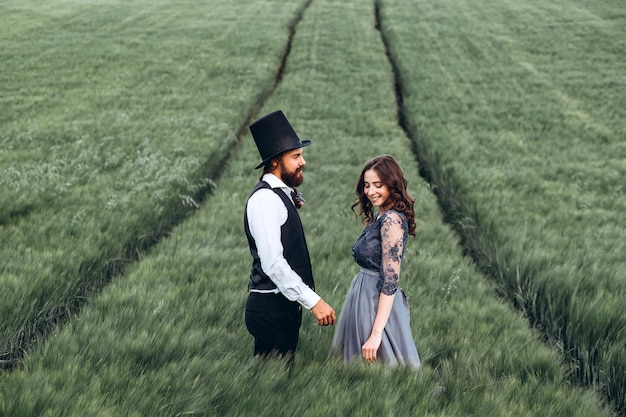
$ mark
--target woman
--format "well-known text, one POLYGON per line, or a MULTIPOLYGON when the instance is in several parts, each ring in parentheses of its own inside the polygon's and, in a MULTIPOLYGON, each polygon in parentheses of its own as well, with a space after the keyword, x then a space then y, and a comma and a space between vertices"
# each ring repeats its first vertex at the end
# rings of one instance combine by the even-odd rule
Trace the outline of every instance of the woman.
POLYGON ((353 212, 358 205, 359 213, 366 227, 352 248, 352 254, 361 268, 351 284, 339 318, 332 345, 334 350, 340 351, 345 362, 361 359, 367 362, 379 362, 389 366, 405 365, 416 369, 420 367, 420 361, 409 325, 409 309, 405 293, 398 286, 402 260, 408 235, 416 235, 413 202, 407 191, 407 183, 400 166, 392 156, 381 155, 366 163, 357 182, 356 192, 358 197, 352 207, 353 212))

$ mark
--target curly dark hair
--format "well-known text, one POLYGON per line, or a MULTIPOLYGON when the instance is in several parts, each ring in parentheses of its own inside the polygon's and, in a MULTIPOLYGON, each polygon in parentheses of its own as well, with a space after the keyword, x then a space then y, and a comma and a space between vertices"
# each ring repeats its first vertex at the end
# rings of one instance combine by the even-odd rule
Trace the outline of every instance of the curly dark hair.
POLYGON ((352 211, 358 216, 362 218, 364 224, 368 224, 373 221, 374 217, 373 205, 367 196, 364 191, 364 177, 366 171, 373 170, 377 173, 381 181, 389 188, 390 194, 389 198, 384 207, 385 210, 392 209, 404 214, 407 220, 410 235, 415 236, 416 230, 414 208, 414 199, 411 198, 407 190, 407 183, 402 169, 394 157, 390 155, 381 155, 372 159, 365 164, 358 179, 356 187, 357 198, 351 207, 352 211), (359 206, 359 211, 354 210, 359 206))

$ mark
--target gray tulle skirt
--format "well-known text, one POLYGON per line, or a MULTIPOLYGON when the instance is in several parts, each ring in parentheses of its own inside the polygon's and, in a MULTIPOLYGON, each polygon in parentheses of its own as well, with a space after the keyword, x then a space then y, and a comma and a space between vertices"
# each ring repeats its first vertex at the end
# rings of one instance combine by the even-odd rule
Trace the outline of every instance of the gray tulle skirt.
MULTIPOLYGON (((344 361, 362 360, 362 353, 361 348, 370 336, 378 306, 380 293, 377 287, 379 273, 362 268, 352 281, 337 322, 331 349, 342 355, 344 361)), ((377 361, 391 367, 400 365, 404 365, 416 369, 420 368, 420 359, 411 333, 408 301, 403 290, 398 288, 390 315, 383 334, 381 345, 377 354, 377 361)))

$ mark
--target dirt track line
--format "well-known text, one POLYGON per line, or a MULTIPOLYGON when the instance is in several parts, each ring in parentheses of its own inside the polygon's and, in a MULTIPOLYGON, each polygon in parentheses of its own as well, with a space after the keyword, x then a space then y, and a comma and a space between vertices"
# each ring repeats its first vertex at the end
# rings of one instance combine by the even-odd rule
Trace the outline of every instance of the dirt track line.
MULTIPOLYGON (((497 282, 500 271, 497 264, 490 262, 491 258, 480 242, 477 242, 465 234, 461 223, 469 221, 479 224, 481 219, 474 213, 470 213, 458 208, 458 204, 451 200, 451 194, 442 189, 441 185, 451 182, 446 180, 448 174, 440 172, 433 163, 428 151, 420 141, 418 136, 411 127, 404 102, 404 92, 402 73, 385 32, 380 13, 381 0, 374 0, 375 25, 380 34, 385 50, 386 55, 392 68, 396 98, 398 123, 411 143, 411 147, 419 169, 419 174, 429 185, 436 198, 445 223, 449 225, 459 238, 459 244, 464 256, 468 257, 486 279, 497 282)), ((547 334, 546 327, 542 321, 543 317, 529 317, 529 311, 517 302, 507 292, 500 292, 501 299, 528 317, 531 326, 547 339, 556 338, 555 334, 547 334)), ((611 400, 605 389, 600 391, 605 400, 616 408, 616 412, 626 417, 626 410, 623 406, 623 402, 611 400)), ((569 375, 570 382, 577 385, 585 385, 584 380, 573 371, 569 375)), ((580 362, 580 357, 572 354, 563 359, 580 362)), ((585 386, 594 389, 589 384, 585 386)))
MULTIPOLYGON (((54 331, 70 321, 72 317, 78 314, 89 298, 101 291, 114 278, 123 274, 129 266, 139 261, 177 226, 189 218, 194 212, 182 207, 163 217, 160 223, 163 227, 148 236, 144 236, 127 245, 122 256, 113 260, 96 260, 97 265, 94 269, 93 264, 83 266, 89 276, 71 298, 66 300, 64 304, 52 307, 40 313, 37 318, 26 324, 12 337, 4 342, 0 352, 0 371, 16 369, 29 351, 54 331)), ((248 125, 257 118, 258 113, 280 84, 291 49, 292 41, 299 23, 313 0, 307 0, 289 25, 287 40, 273 80, 270 85, 259 93, 258 98, 237 130, 234 141, 225 149, 218 152, 218 160, 208 159, 191 178, 207 178, 211 181, 204 181, 191 198, 199 206, 212 195, 216 185, 229 162, 237 151, 243 139, 247 134, 248 125)))

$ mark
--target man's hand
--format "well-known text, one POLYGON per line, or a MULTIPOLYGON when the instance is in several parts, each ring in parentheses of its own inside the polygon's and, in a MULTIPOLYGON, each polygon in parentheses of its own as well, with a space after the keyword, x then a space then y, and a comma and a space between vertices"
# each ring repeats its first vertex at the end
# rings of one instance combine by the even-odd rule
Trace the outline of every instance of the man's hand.
POLYGON ((321 299, 312 307, 311 311, 317 320, 318 324, 322 326, 333 325, 335 324, 336 318, 335 312, 332 307, 328 304, 322 299, 321 299))

